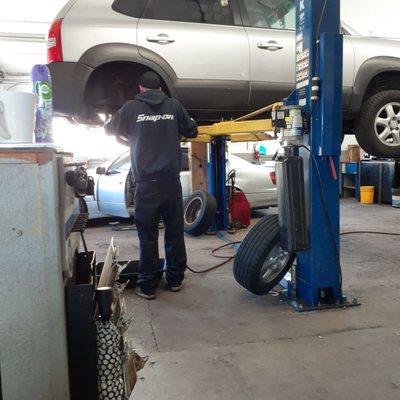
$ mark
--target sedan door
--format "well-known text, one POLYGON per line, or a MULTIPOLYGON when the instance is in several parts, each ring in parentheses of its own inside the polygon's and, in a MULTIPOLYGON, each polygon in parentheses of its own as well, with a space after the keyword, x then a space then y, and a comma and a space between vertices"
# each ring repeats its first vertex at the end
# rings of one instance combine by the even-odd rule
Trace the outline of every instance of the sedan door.
POLYGON ((130 216, 127 208, 126 197, 126 191, 127 179, 129 179, 129 173, 131 165, 129 152, 122 155, 113 162, 107 170, 106 174, 100 176, 97 185, 97 202, 100 213, 108 215, 126 218, 130 216))
POLYGON ((248 39, 240 18, 239 8, 235 0, 230 0, 227 6, 222 6, 220 0, 149 0, 138 25, 138 42, 141 55, 156 63, 172 76, 178 99, 190 110, 212 109, 221 110, 247 110, 249 95, 249 77, 250 63, 248 39))
POLYGON ((274 102, 280 101, 294 89, 295 67, 295 0, 240 0, 240 4, 244 25, 249 38, 251 66, 250 73, 250 108, 260 108, 274 102))

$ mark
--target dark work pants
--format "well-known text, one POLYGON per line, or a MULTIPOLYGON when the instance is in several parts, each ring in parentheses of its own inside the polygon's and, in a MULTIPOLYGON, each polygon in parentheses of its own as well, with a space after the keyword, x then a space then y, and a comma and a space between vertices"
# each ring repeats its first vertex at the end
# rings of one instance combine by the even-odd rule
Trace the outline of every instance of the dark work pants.
POLYGON ((136 183, 135 204, 135 220, 140 242, 140 263, 138 284, 143 291, 156 289, 162 276, 162 268, 159 264, 158 237, 160 216, 163 220, 165 229, 165 235, 164 239, 166 259, 166 278, 170 286, 177 286, 181 284, 187 264, 187 260, 184 240, 182 191, 180 179, 172 180, 136 183))

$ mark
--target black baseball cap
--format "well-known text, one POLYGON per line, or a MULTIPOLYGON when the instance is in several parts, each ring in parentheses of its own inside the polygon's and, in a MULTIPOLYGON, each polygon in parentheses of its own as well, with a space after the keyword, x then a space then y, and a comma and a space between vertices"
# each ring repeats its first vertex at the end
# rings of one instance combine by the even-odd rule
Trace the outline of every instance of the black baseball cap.
POLYGON ((143 73, 141 77, 140 76, 139 84, 143 87, 149 89, 154 89, 152 90, 160 89, 161 85, 161 80, 160 76, 156 73, 152 71, 148 71, 144 73, 143 73))

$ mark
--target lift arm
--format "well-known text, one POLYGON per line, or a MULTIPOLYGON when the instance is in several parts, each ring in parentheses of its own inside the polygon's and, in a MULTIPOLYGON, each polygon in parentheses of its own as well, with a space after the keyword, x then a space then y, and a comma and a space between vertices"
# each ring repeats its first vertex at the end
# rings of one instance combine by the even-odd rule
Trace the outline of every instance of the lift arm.
POLYGON ((199 134, 196 138, 187 140, 187 141, 201 143, 210 143, 213 138, 218 137, 225 137, 226 140, 233 142, 254 142, 266 140, 272 140, 276 139, 274 134, 270 135, 275 131, 271 119, 267 119, 249 120, 263 113, 279 109, 284 104, 279 102, 262 108, 232 121, 224 121, 209 125, 201 126, 198 128, 199 134))

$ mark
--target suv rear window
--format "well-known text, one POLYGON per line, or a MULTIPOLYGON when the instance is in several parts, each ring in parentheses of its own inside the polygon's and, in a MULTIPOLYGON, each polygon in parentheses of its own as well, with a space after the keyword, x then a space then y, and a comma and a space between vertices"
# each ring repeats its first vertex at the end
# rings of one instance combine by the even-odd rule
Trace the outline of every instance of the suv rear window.
POLYGON ((112 5, 112 9, 115 11, 120 13, 126 15, 133 17, 140 18, 142 14, 147 1, 148 0, 115 0, 112 5))
POLYGON ((234 25, 233 15, 231 6, 222 6, 219 0, 149 0, 143 15, 143 18, 151 19, 197 23, 215 24, 222 25, 234 25))

